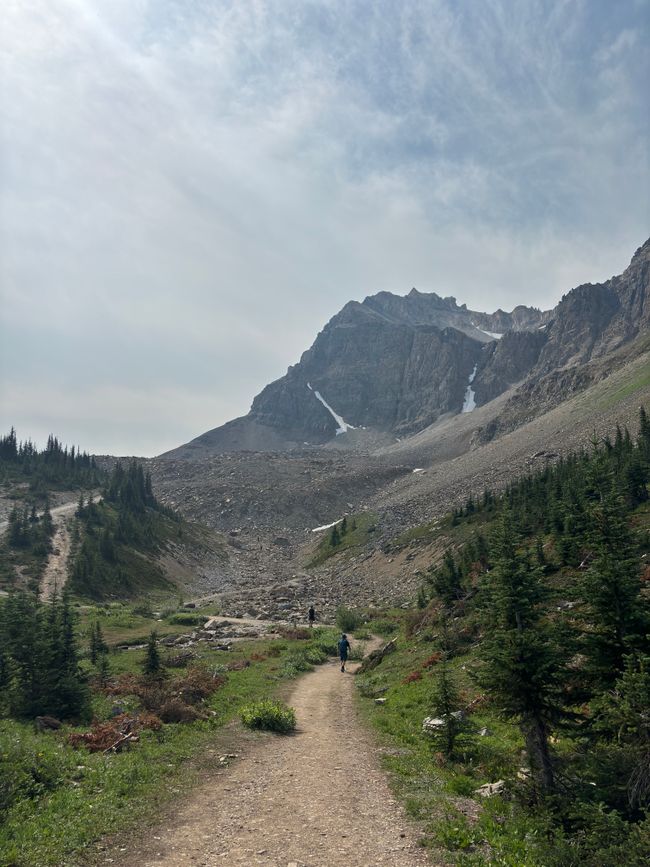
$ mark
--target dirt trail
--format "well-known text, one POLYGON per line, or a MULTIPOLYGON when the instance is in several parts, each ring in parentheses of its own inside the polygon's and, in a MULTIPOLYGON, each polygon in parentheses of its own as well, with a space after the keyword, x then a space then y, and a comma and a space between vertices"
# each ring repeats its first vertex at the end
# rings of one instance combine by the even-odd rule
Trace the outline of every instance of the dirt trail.
POLYGON ((379 765, 376 749, 359 721, 354 704, 354 679, 351 672, 341 673, 338 664, 332 660, 299 680, 289 700, 298 714, 298 734, 288 737, 261 734, 244 745, 245 752, 222 774, 214 776, 181 805, 162 828, 152 829, 150 839, 131 850, 118 867, 212 867, 216 865, 263 865, 277 867, 423 867, 431 863, 416 841, 417 833, 393 797, 379 765))
POLYGON ((68 565, 71 549, 71 537, 69 523, 77 508, 77 502, 70 502, 51 510, 55 528, 54 534, 52 538, 52 550, 42 576, 40 586, 40 595, 42 600, 49 601, 56 591, 60 592, 65 586, 67 579, 68 565))

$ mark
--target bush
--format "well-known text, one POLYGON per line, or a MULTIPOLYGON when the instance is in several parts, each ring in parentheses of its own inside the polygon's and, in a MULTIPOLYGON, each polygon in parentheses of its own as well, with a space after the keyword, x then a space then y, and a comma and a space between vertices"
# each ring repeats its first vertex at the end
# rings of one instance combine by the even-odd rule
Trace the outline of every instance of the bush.
POLYGON ((203 718, 203 715, 196 709, 186 704, 178 698, 171 698, 163 704, 160 710, 160 718, 163 722, 170 723, 183 723, 192 722, 199 718, 203 718))
POLYGON ((391 636, 398 628, 398 624, 391 620, 384 619, 373 621, 370 625, 370 630, 380 636, 385 637, 391 636))
POLYGON ((292 627, 280 625, 277 629, 277 631, 283 638, 291 640, 311 640, 313 633, 313 629, 301 627, 292 627))
POLYGON ((298 676, 298 674, 312 670, 312 665, 306 657, 305 651, 301 650, 299 651, 294 651, 288 655, 281 668, 281 676, 292 678, 298 676))
POLYGON ((173 682, 171 688, 174 694, 186 704, 197 704, 214 692, 225 683, 226 679, 223 675, 214 674, 202 666, 196 665, 187 669, 186 674, 173 682))
POLYGON ((173 625, 192 626, 200 626, 207 622, 210 618, 204 615, 192 613, 178 613, 168 617, 168 622, 173 625))
POLYGON ((347 608, 344 606, 339 606, 336 613, 336 621, 337 625, 342 632, 348 633, 348 632, 352 633, 362 625, 364 621, 360 612, 347 608))
POLYGON ((325 662, 328 657, 328 653, 317 644, 307 647, 303 652, 304 658, 309 663, 315 665, 319 665, 325 662))
POLYGON ((328 657, 338 655, 338 642, 339 634, 332 629, 319 629, 314 630, 313 643, 328 657))
POLYGON ((272 731, 279 733, 288 733, 294 730, 296 726, 296 719, 294 709, 276 701, 268 700, 263 700, 244 706, 241 710, 241 717, 243 724, 252 729, 272 731))

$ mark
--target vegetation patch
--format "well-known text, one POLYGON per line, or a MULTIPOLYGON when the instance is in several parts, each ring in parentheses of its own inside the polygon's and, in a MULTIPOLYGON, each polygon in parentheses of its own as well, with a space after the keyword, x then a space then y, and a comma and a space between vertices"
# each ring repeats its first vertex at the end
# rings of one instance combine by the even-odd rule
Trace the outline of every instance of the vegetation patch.
POLYGON ((374 513, 364 512, 350 516, 346 516, 329 530, 324 532, 311 557, 306 568, 312 568, 321 565, 331 557, 343 553, 350 553, 361 550, 369 541, 376 531, 377 523, 377 517, 374 513))
POLYGON ((295 710, 280 702, 271 700, 261 700, 244 706, 241 710, 240 715, 243 723, 249 728, 276 732, 282 734, 286 734, 295 730, 296 724, 295 710))
POLYGON ((650 733, 647 710, 650 705, 650 599, 647 581, 650 450, 650 423, 642 410, 637 442, 624 430, 584 451, 512 483, 503 495, 475 498, 447 520, 467 533, 466 543, 449 548, 441 563, 432 567, 418 597, 419 609, 400 613, 396 652, 385 657, 377 668, 357 678, 362 709, 378 730, 395 788, 410 812, 424 824, 426 844, 437 850, 437 857, 462 865, 514 864, 541 867, 646 865, 650 844, 650 733))

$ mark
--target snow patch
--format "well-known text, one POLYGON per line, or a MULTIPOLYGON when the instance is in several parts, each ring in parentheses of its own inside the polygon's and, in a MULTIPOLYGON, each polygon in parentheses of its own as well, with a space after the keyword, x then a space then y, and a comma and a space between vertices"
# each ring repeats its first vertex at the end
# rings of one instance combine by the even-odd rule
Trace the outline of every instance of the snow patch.
POLYGON ((481 332, 487 335, 496 340, 500 340, 502 338, 503 334, 504 333, 500 333, 490 332, 483 329, 479 329, 481 332))
POLYGON ((465 392, 463 406, 461 412, 466 413, 473 411, 476 407, 475 396, 475 392, 471 386, 477 373, 478 364, 475 364, 473 370, 468 379, 468 385, 465 392))
POLYGON ((313 389, 310 383, 307 383, 307 387, 329 412, 338 425, 336 432, 337 436, 345 433, 349 430, 355 430, 354 426, 346 422, 341 416, 337 414, 321 395, 319 391, 313 389))
POLYGON ((424 473, 427 471, 423 468, 416 468, 411 471, 415 474, 419 474, 424 473))
POLYGON ((311 532, 314 533, 330 529, 340 523, 344 519, 339 519, 331 523, 312 529, 311 532))
POLYGON ((471 324, 479 331, 484 334, 496 340, 500 340, 504 334, 502 333, 490 332, 483 329, 478 326, 473 322, 471 324))

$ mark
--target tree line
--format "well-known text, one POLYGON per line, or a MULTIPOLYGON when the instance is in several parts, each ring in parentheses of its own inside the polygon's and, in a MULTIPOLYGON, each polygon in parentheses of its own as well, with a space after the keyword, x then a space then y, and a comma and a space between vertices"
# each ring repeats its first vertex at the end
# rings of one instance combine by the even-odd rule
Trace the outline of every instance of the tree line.
POLYGON ((56 487, 83 488, 88 489, 99 486, 106 478, 105 472, 99 468, 93 456, 76 448, 65 446, 53 435, 48 436, 46 448, 40 449, 29 439, 23 442, 18 441, 15 429, 12 427, 9 433, 0 438, 0 477, 10 481, 28 481, 33 495, 44 498, 47 490, 56 487))
MULTIPOLYGON (((100 599, 107 594, 119 595, 129 593, 134 587, 133 567, 127 549, 133 547, 148 551, 155 551, 165 537, 168 520, 179 521, 176 513, 158 501, 153 492, 151 477, 136 460, 131 460, 125 468, 120 461, 114 467, 103 489, 103 500, 97 501, 90 495, 80 494, 76 515, 79 522, 70 577, 71 586, 75 592, 100 599)), ((140 558, 139 571, 145 566, 140 558)))

